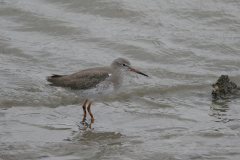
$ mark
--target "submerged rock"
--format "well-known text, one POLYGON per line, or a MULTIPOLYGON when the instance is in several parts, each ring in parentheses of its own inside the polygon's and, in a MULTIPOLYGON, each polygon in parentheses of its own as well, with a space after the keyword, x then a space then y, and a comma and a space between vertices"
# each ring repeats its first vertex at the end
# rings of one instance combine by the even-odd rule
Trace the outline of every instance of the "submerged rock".
POLYGON ((240 87, 237 86, 234 82, 230 81, 229 77, 227 76, 229 75, 221 75, 218 80, 214 83, 213 83, 212 87, 214 88, 212 91, 212 95, 214 99, 225 98, 228 96, 226 95, 234 94, 240 91, 240 87))

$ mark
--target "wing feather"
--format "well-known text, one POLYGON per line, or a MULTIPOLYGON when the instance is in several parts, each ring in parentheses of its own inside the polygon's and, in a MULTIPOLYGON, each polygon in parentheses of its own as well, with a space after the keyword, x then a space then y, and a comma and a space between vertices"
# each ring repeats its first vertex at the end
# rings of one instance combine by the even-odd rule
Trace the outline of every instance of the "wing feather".
POLYGON ((69 75, 60 75, 54 74, 51 76, 46 77, 47 81, 51 82, 50 86, 65 87, 69 87, 73 90, 77 90, 88 89, 95 87, 95 86, 109 77, 110 69, 109 67, 103 67, 99 68, 95 68, 83 70, 73 74, 69 75))

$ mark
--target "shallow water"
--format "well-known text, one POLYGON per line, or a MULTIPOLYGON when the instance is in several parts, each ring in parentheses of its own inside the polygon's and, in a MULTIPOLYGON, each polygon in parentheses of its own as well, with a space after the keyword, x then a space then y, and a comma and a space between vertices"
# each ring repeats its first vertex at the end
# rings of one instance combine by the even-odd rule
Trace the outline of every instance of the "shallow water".
POLYGON ((240 65, 239 47, 240 39, 240 2, 236 0, 231 1, 195 0, 172 1, 166 0, 134 1, 84 1, 74 0, 70 1, 56 0, 1 0, 0 5, 0 130, 0 159, 44 159, 48 160, 83 159, 184 159, 240 159, 240 107, 240 98, 236 97, 214 101, 211 96, 211 84, 217 80, 220 75, 227 74, 232 81, 240 85, 239 69, 240 65), (117 93, 92 103, 92 111, 96 120, 92 124, 89 115, 85 123, 81 123, 83 115, 81 106, 84 100, 63 89, 50 87, 44 78, 52 73, 61 74, 68 74, 91 67, 110 65, 112 61, 119 57, 127 58, 135 68, 151 76, 146 77, 132 73, 127 74, 124 85, 117 93))

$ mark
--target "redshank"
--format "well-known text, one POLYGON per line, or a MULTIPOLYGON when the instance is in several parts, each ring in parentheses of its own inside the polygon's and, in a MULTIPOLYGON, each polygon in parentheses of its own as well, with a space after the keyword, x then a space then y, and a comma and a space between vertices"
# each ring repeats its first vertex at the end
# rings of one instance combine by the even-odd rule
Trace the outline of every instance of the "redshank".
POLYGON ((90 100, 90 103, 88 105, 87 110, 93 121, 95 119, 94 118, 91 112, 90 108, 94 99, 107 95, 113 92, 114 92, 120 88, 123 82, 124 76, 126 71, 131 71, 148 77, 149 76, 133 68, 128 60, 123 58, 117 58, 112 62, 110 66, 106 67, 98 67, 86 69, 69 75, 62 75, 52 74, 52 76, 48 76, 46 77, 47 81, 51 82, 51 86, 63 87, 64 88, 72 92, 81 97, 86 99, 82 107, 83 108, 84 118, 87 116, 86 107, 88 100, 90 100))

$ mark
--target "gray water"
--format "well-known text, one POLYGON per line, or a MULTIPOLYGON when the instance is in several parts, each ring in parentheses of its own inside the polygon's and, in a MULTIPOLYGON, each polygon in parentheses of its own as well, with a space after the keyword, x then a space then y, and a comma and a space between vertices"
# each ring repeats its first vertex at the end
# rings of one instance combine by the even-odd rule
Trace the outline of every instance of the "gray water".
POLYGON ((33 159, 54 160, 113 159, 130 160, 165 159, 169 160, 204 159, 240 159, 240 98, 235 96, 225 99, 213 100, 211 96, 211 85, 223 74, 229 75, 231 80, 240 85, 239 69, 240 65, 240 0, 229 1, 221 0, 184 0, 180 1, 168 0, 104 0, 93 0, 89 1, 73 0, 69 1, 59 0, 0 0, 0 133, 0 160, 20 160, 33 159), (125 79, 124 85, 117 93, 93 102, 92 112, 96 120, 92 124, 89 114, 85 123, 81 123, 83 117, 82 106, 84 100, 65 90, 49 86, 45 78, 51 74, 68 74, 92 67, 107 66, 118 57, 127 58, 135 68, 150 76, 146 77, 132 73, 128 73, 125 79))

